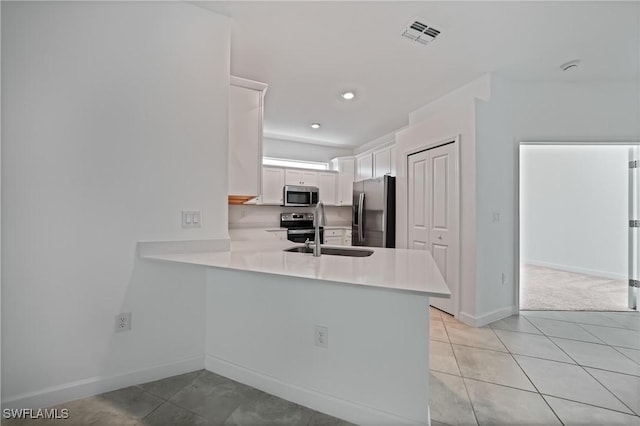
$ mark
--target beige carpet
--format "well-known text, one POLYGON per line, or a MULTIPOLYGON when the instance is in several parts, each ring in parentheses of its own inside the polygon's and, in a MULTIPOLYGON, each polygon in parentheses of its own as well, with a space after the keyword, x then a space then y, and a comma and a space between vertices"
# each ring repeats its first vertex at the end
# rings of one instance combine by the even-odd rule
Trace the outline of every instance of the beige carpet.
POLYGON ((628 282, 624 280, 613 280, 609 278, 597 277, 532 265, 521 265, 520 276, 520 310, 582 310, 605 311, 629 311, 627 306, 628 290, 628 282))

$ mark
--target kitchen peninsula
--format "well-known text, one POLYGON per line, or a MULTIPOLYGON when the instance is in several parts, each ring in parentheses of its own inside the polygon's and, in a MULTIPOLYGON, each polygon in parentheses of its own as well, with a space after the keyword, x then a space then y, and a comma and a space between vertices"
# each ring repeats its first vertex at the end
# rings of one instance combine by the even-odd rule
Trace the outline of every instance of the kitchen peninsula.
POLYGON ((358 424, 429 424, 428 398, 429 350, 429 297, 450 297, 450 293, 429 252, 415 250, 374 248, 372 256, 360 257, 303 254, 282 251, 294 245, 264 232, 261 239, 232 238, 229 251, 152 254, 139 245, 140 257, 150 261, 174 262, 206 268, 206 329, 205 364, 207 369, 295 402, 358 424))

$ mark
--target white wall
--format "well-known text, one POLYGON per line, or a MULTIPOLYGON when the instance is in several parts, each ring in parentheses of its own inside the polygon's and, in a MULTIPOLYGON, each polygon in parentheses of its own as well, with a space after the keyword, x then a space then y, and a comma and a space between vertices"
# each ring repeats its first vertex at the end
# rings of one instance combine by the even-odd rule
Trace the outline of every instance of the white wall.
MULTIPOLYGON (((273 206, 251 205, 229 205, 229 228, 277 228, 280 226, 279 221, 279 214, 283 212, 313 212, 315 208, 309 207, 287 207, 273 206)), ((350 206, 325 206, 326 220, 327 226, 351 226, 352 210, 350 206)))
POLYGON ((461 198, 461 290, 460 309, 461 319, 476 325, 482 325, 512 312, 516 306, 517 246, 517 193, 518 141, 627 141, 640 139, 640 102, 638 81, 598 82, 514 82, 488 74, 410 114, 410 126, 397 134, 398 204, 397 221, 398 247, 406 246, 407 197, 406 192, 406 154, 420 146, 460 134, 461 198), (502 272, 507 279, 502 284, 502 272))
POLYGON ((492 75, 491 100, 487 102, 478 102, 477 113, 477 236, 478 270, 477 274, 478 312, 490 312, 516 304, 515 278, 518 274, 517 243, 517 207, 518 145, 520 141, 627 141, 640 139, 640 102, 638 81, 598 82, 514 82, 492 75), (501 272, 507 273, 507 283, 501 285, 501 272), (494 213, 500 213, 500 222, 493 222, 494 213))
POLYGON ((475 98, 489 96, 489 76, 484 76, 413 113, 410 117, 411 125, 396 135, 397 163, 396 195, 397 199, 396 226, 396 242, 398 247, 407 247, 407 154, 421 147, 431 143, 448 140, 459 135, 461 216, 460 281, 460 312, 469 317, 476 317, 476 289, 475 285, 476 239, 475 227, 476 193, 475 171, 476 167, 475 152, 476 137, 475 132, 475 98))
POLYGON ((2 213, 2 395, 6 404, 45 405, 153 377, 202 364, 204 353, 204 271, 191 268, 137 262, 135 250, 137 240, 192 239, 227 239, 227 101, 230 35, 229 20, 183 2, 2 2, 2 213), (180 228, 181 209, 201 209, 203 228, 186 230, 180 228), (131 310, 133 331, 114 334, 114 315, 131 310))
POLYGON ((628 270, 628 147, 624 146, 522 146, 520 158, 520 249, 521 262, 618 279, 627 278, 628 270))
POLYGON ((379 425, 426 424, 428 416, 428 334, 429 330, 428 297, 393 291, 373 289, 300 278, 210 268, 207 272, 207 369, 251 385, 268 392, 358 424, 379 425), (321 348, 314 345, 314 332, 316 324, 328 328, 328 348, 321 348))
POLYGON ((263 143, 263 155, 267 157, 289 159, 319 162, 329 162, 330 159, 337 157, 353 155, 353 149, 321 145, 304 142, 300 142, 271 138, 264 138, 263 143))
POLYGON ((394 131, 377 138, 371 141, 365 143, 357 147, 353 151, 354 155, 357 155, 376 150, 385 146, 391 145, 395 143, 396 133, 402 130, 404 127, 394 131))

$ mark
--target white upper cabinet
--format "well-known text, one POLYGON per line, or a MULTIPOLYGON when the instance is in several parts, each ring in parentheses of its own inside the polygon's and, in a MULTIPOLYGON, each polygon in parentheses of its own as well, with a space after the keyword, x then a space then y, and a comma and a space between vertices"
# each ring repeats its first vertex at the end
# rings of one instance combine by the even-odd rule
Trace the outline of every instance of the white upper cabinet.
POLYGON ((264 95, 267 88, 266 84, 231 76, 230 80, 229 97, 229 138, 228 161, 228 195, 254 197, 259 195, 261 187, 263 116, 264 95))
POLYGON ((333 172, 318 172, 318 181, 319 199, 326 205, 336 205, 337 173, 333 172))
POLYGON ((288 185, 318 186, 318 172, 314 171, 310 171, 294 169, 285 169, 285 184, 288 185))
POLYGON ((333 170, 337 170, 338 172, 336 190, 336 205, 341 206, 351 206, 352 204, 353 183, 355 179, 355 157, 342 157, 333 159, 331 162, 333 170))
POLYGON ((373 177, 380 177, 390 173, 391 158, 389 148, 384 148, 373 152, 373 177))
POLYGON ((363 154, 356 157, 357 168, 356 171, 356 181, 372 178, 373 176, 373 158, 371 153, 363 154))
POLYGON ((395 176, 396 172, 396 149, 395 144, 356 156, 356 161, 357 165, 356 172, 356 181, 366 179, 384 176, 387 174, 395 176))
POLYGON ((285 183, 285 173, 284 169, 275 167, 262 167, 262 194, 259 201, 260 204, 266 204, 283 205, 283 190, 285 183))

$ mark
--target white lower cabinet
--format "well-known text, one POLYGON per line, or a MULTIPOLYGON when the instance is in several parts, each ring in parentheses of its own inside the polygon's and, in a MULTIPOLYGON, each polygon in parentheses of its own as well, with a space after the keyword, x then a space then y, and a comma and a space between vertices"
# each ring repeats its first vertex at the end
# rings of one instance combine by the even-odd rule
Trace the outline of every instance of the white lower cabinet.
POLYGON ((324 244, 333 245, 351 245, 351 230, 339 229, 324 229, 324 244), (348 244, 345 244, 346 238, 347 231, 348 233, 348 244))
POLYGON ((351 246, 352 244, 352 230, 350 229, 348 229, 344 231, 343 241, 343 245, 347 246, 351 246))

